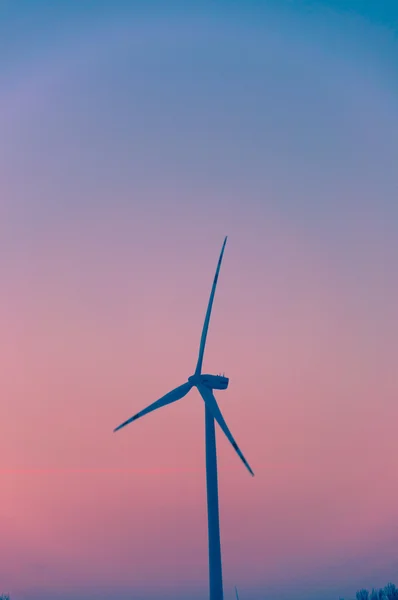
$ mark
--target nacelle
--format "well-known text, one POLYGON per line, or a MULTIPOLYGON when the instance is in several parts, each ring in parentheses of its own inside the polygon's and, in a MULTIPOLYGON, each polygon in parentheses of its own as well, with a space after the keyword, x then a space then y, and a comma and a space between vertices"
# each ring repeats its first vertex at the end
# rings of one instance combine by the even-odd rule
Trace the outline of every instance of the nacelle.
POLYGON ((223 390, 227 389, 229 382, 229 378, 220 375, 202 374, 200 378, 202 384, 211 389, 223 390))

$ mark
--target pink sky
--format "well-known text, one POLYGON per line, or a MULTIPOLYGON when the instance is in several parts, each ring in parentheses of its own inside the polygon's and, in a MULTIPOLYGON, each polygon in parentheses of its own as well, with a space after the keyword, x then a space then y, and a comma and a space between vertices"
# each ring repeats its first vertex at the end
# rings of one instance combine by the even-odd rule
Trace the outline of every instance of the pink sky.
MULTIPOLYGON (((3 535, 10 547, 1 565, 6 588, 63 586, 66 581, 78 586, 117 584, 148 589, 148 580, 155 569, 154 588, 177 590, 185 585, 205 586, 207 569, 203 405, 196 392, 114 435, 112 427, 182 382, 193 371, 206 302, 222 237, 212 235, 204 252, 195 240, 187 247, 179 237, 180 254, 160 237, 152 250, 143 244, 140 255, 126 255, 122 244, 111 247, 112 260, 101 261, 103 241, 77 237, 73 252, 66 240, 54 241, 51 255, 44 250, 35 256, 35 286, 30 282, 31 267, 13 265, 12 292, 4 317, 2 351, 4 393, 1 478, 3 535)), ((397 440, 395 433, 398 414, 394 365, 396 328, 382 311, 370 322, 366 320, 367 304, 325 259, 310 252, 306 241, 270 227, 265 241, 240 237, 237 226, 228 241, 205 357, 205 368, 211 372, 225 371, 231 378, 230 389, 217 395, 227 421, 257 475, 252 481, 226 441, 219 435, 221 520, 226 585, 250 581, 252 586, 320 570, 375 547, 378 561, 385 552, 386 572, 393 555, 389 541, 398 515, 395 471, 397 440)), ((376 292, 368 294, 373 307, 382 300, 376 292)), ((358 565, 358 577, 368 572, 358 565)))

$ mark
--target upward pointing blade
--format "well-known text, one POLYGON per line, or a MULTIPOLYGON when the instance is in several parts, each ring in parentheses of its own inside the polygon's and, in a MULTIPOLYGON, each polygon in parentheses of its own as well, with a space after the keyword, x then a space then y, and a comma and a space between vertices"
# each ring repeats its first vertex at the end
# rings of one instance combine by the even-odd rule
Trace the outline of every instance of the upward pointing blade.
POLYGON ((212 287, 205 319, 201 337, 199 353, 195 374, 200 374, 201 372, 204 352, 206 340, 209 324, 213 302, 220 269, 225 247, 227 240, 227 235, 224 240, 217 267, 212 287))
POLYGON ((232 445, 240 458, 252 476, 255 476, 250 466, 239 448, 232 435, 223 417, 213 393, 213 391, 201 384, 196 385, 204 401, 212 413, 214 418, 217 422, 232 445))
POLYGON ((182 398, 190 391, 192 387, 191 383, 187 382, 171 391, 156 401, 151 404, 146 408, 139 412, 129 419, 124 422, 113 430, 115 432, 127 425, 133 421, 153 411, 166 405, 176 401, 182 398))
POLYGON ((237 587, 235 586, 236 599, 239 600, 239 597, 237 587))

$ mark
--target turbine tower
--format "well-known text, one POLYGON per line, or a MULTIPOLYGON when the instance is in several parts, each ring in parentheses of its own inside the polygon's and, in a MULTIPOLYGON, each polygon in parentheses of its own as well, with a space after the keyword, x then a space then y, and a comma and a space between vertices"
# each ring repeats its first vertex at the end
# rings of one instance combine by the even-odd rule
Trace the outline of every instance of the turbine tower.
POLYGON ((199 353, 195 371, 186 382, 165 395, 115 428, 115 432, 143 416, 157 409, 181 399, 194 387, 197 388, 204 402, 205 410, 205 431, 206 465, 208 531, 209 577, 210 600, 223 600, 222 566, 220 536, 217 465, 215 426, 216 421, 251 475, 255 476, 232 435, 225 421, 215 398, 213 390, 226 390, 230 381, 227 377, 219 375, 203 374, 202 369, 203 359, 213 302, 227 237, 225 237, 218 262, 209 300, 200 342, 199 353))

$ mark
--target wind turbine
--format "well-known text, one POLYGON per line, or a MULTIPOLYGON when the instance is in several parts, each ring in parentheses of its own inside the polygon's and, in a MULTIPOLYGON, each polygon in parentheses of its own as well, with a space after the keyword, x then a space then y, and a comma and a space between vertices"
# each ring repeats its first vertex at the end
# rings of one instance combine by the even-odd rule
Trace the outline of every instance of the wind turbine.
POLYGON ((223 600, 222 566, 220 536, 217 465, 215 426, 215 420, 252 476, 254 473, 240 450, 225 421, 215 398, 213 390, 226 390, 230 381, 227 377, 219 375, 203 374, 202 367, 204 352, 216 287, 227 238, 225 237, 218 262, 209 300, 200 342, 198 358, 194 374, 189 377, 187 381, 162 397, 115 428, 115 432, 143 416, 157 409, 181 399, 194 387, 197 388, 204 402, 205 408, 205 436, 208 530, 209 576, 210 600, 223 600))
POLYGON ((236 600, 239 600, 239 597, 237 588, 235 585, 236 600))

